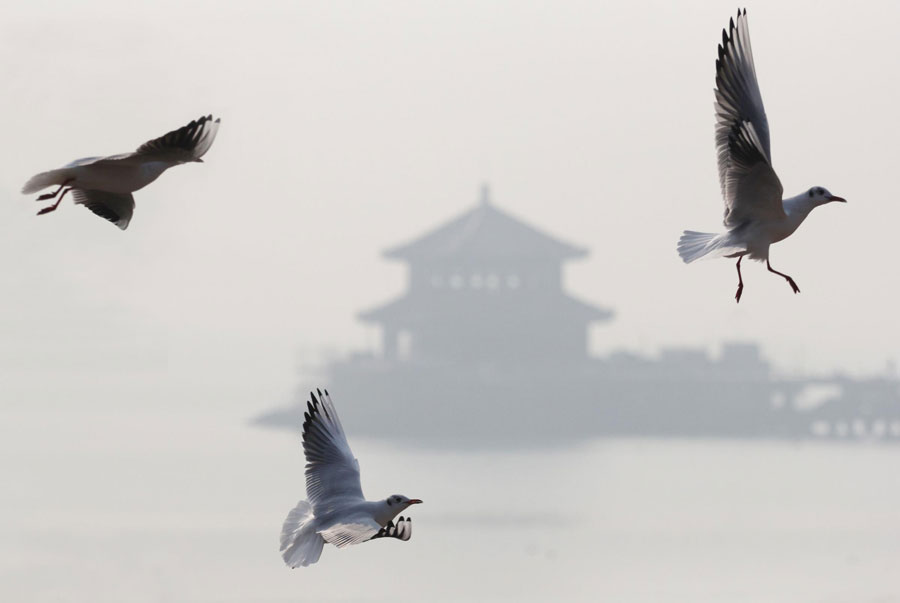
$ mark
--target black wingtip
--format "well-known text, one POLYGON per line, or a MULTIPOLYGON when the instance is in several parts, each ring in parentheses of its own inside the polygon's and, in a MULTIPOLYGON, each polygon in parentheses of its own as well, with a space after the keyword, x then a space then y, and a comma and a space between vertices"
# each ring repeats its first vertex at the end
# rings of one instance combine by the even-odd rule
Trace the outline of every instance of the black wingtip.
MULTIPOLYGON (((310 391, 310 396, 314 403, 317 409, 321 406, 321 410, 328 419, 331 419, 331 417, 327 407, 324 403, 324 398, 323 393, 321 389, 317 388, 315 392, 310 391), (316 391, 318 394, 318 399, 316 396, 316 391)), ((325 391, 326 395, 327 395, 327 390, 325 391)))

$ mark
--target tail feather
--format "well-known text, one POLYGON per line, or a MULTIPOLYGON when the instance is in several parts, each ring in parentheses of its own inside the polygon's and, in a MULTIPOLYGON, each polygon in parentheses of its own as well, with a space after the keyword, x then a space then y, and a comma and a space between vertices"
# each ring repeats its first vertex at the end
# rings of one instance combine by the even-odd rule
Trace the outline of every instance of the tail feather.
POLYGON ((707 257, 721 257, 739 251, 733 244, 729 243, 726 235, 691 231, 684 231, 678 242, 677 249, 680 256, 685 263, 690 263, 696 260, 707 257))
POLYGON ((280 550, 285 563, 292 568, 311 565, 319 560, 325 541, 315 529, 312 507, 309 502, 304 500, 298 503, 296 507, 290 511, 283 525, 280 541, 280 550))
POLYGON ((22 190, 22 194, 32 194, 50 186, 59 185, 63 184, 69 177, 68 171, 64 168, 40 173, 32 177, 24 186, 22 190))

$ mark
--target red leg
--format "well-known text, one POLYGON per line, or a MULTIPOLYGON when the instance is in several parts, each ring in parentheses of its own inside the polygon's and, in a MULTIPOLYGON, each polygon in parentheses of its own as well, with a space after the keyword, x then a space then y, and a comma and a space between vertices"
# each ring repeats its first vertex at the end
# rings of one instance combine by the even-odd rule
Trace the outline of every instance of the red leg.
POLYGON ((61 184, 59 188, 55 191, 51 193, 47 193, 39 196, 36 200, 39 201, 55 198, 67 185, 75 180, 74 178, 69 178, 61 184))
POLYGON ((742 294, 743 286, 742 278, 741 273, 741 261, 744 255, 740 255, 738 260, 736 266, 739 279, 739 283, 737 291, 735 297, 737 303, 739 303, 742 294))
POLYGON ((769 271, 780 276, 781 276, 787 280, 792 289, 795 294, 800 292, 799 288, 793 279, 789 276, 773 269, 770 264, 767 258, 767 267, 769 271))
POLYGON ((61 194, 57 200, 53 205, 46 207, 40 210, 36 215, 42 215, 56 210, 58 206, 69 191, 73 189, 67 187, 61 194))

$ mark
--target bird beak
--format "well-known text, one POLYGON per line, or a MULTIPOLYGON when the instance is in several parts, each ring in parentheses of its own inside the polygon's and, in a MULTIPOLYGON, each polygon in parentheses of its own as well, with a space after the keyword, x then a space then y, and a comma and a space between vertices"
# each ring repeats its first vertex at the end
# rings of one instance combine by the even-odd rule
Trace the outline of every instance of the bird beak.
POLYGON ((408 502, 409 505, 417 504, 421 504, 424 502, 420 499, 410 499, 408 502))
POLYGON ((842 198, 843 197, 833 196, 833 195, 827 198, 828 202, 835 201, 842 202, 846 203, 846 199, 842 198))

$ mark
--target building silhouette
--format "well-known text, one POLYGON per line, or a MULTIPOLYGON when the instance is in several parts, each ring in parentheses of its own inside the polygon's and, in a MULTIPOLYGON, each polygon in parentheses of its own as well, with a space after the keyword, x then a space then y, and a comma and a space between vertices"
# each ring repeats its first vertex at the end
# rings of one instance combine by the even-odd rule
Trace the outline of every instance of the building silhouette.
MULTIPOLYGON (((407 289, 398 298, 358 314, 361 321, 379 326, 382 340, 378 351, 359 352, 328 364, 318 382, 301 388, 327 387, 339 403, 344 421, 354 433, 430 445, 543 446, 605 436, 678 437, 883 439, 900 441, 900 383, 891 375, 867 379, 777 377, 755 343, 725 343, 714 358, 704 349, 670 348, 651 358, 619 351, 600 358, 588 354, 588 326, 612 321, 613 311, 574 298, 562 288, 563 262, 587 257, 587 250, 548 235, 510 215, 491 202, 486 186, 477 204, 459 216, 408 243, 386 250, 385 257, 408 265, 407 289)), ((300 398, 294 406, 265 413, 256 420, 264 426, 299 428, 304 404, 300 398)))
POLYGON ((359 314, 360 320, 381 326, 383 358, 394 362, 501 364, 583 363, 587 361, 587 327, 591 321, 610 321, 613 312, 580 301, 564 292, 562 286, 562 265, 564 261, 586 257, 588 251, 549 236, 505 213, 490 202, 488 189, 484 186, 480 202, 474 208, 418 239, 385 252, 385 258, 405 262, 408 267, 408 288, 404 295, 386 304, 359 314))

